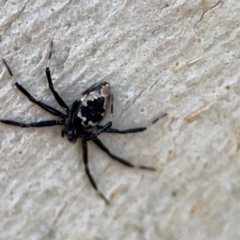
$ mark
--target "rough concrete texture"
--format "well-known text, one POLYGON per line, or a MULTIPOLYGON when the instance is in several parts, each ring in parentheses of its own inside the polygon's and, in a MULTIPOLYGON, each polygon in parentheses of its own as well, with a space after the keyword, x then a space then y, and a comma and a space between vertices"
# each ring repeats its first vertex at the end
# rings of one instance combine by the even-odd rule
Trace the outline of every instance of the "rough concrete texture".
MULTIPOLYGON (((192 239, 239 239, 240 203, 240 107, 239 67, 240 63, 240 1, 230 0, 96 1, 1 0, 0 5, 0 58, 5 58, 17 80, 38 99, 60 110, 48 87, 45 72, 50 41, 54 40, 54 51, 51 63, 54 86, 69 105, 88 87, 97 81, 109 81, 114 95, 114 127, 122 129, 131 127, 150 125, 147 132, 126 135, 102 134, 101 139, 115 153, 137 164, 147 164, 157 168, 156 173, 125 167, 113 161, 91 142, 89 143, 90 167, 101 190, 111 202, 110 206, 106 205, 93 189, 84 171, 81 143, 72 144, 65 138, 61 138, 61 127, 39 128, 20 128, 0 123, 0 240, 15 239, 43 240, 50 239, 96 240, 149 239, 153 240, 192 239), (157 115, 167 111, 168 116, 153 125, 149 124, 157 115)), ((4 65, 0 62, 0 117, 27 122, 56 118, 33 104, 17 90, 4 65)))

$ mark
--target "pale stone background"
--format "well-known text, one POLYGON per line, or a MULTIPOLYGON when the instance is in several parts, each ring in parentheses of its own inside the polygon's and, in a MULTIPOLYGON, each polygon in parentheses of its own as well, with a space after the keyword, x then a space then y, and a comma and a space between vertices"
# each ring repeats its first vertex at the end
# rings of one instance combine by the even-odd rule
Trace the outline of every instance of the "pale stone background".
MULTIPOLYGON (((115 98, 114 127, 123 128, 148 125, 158 113, 168 112, 168 116, 150 127, 147 132, 123 136, 102 134, 101 138, 112 151, 134 162, 155 166, 158 170, 154 173, 127 168, 113 161, 93 144, 89 144, 91 169, 100 187, 112 204, 108 207, 92 188, 84 172, 81 143, 72 144, 61 137, 61 127, 23 129, 0 124, 0 240, 19 239, 41 240, 51 239, 96 240, 187 239, 239 239, 240 229, 240 126, 239 115, 240 88, 238 84, 240 75, 240 0, 225 0, 93 1, 1 0, 0 5, 0 58, 5 58, 11 67, 16 79, 37 98, 59 109, 47 85, 45 70, 50 40, 54 41, 54 52, 51 65, 55 87, 69 105, 80 96, 81 92, 97 81, 110 81, 115 98)), ((34 121, 55 118, 27 100, 16 88, 5 67, 0 63, 0 117, 25 121, 34 121)))

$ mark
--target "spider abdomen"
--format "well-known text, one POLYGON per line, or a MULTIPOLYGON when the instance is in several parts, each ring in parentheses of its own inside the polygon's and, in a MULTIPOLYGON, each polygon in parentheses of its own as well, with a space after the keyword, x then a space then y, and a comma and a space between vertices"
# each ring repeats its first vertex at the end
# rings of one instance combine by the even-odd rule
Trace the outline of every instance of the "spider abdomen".
POLYGON ((81 98, 80 98, 78 111, 77 116, 77 117, 81 119, 81 125, 85 128, 90 128, 97 125, 105 116, 107 110, 108 110, 110 99, 110 87, 109 83, 105 82, 103 83, 95 84, 83 93, 81 98))

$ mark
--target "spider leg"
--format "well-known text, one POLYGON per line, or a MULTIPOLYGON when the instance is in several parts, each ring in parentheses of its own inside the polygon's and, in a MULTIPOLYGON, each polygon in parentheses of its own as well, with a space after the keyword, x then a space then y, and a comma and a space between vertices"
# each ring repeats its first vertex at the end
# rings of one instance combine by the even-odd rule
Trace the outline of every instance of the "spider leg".
POLYGON ((141 165, 137 166, 134 165, 130 162, 110 152, 110 151, 98 138, 95 138, 94 140, 93 138, 93 142, 101 149, 105 152, 113 159, 125 165, 126 166, 134 168, 135 167, 139 167, 137 168, 148 170, 155 171, 156 169, 152 167, 148 166, 141 165))
MULTIPOLYGON (((138 128, 134 128, 123 130, 121 130, 113 128, 109 128, 104 131, 105 132, 110 133, 114 133, 125 134, 139 132, 145 131, 148 128, 146 127, 140 127, 138 128)), ((97 127, 98 129, 102 129, 103 127, 98 125, 97 127)))
POLYGON ((53 120, 47 121, 37 122, 25 123, 13 121, 12 120, 0 119, 0 123, 1 121, 2 123, 16 126, 21 127, 44 127, 58 125, 62 125, 64 124, 63 121, 57 121, 53 120))
MULTIPOLYGON (((107 133, 113 133, 126 134, 130 133, 141 132, 147 130, 147 127, 130 128, 130 129, 121 130, 113 128, 110 127, 110 128, 103 130, 104 127, 99 125, 96 126, 98 130, 101 130, 107 133)), ((154 119, 151 124, 155 124, 158 120, 166 116, 168 114, 166 113, 165 113, 160 116, 154 119)))
MULTIPOLYGON (((64 118, 67 116, 54 108, 45 104, 42 102, 37 100, 21 85, 17 82, 15 82, 16 87, 32 102, 36 104, 46 111, 56 116, 58 116, 64 118)), ((7 64, 5 60, 3 59, 2 59, 4 64, 6 67, 9 73, 14 80, 14 77, 10 68, 7 64)))
POLYGON ((59 95, 55 89, 54 89, 53 85, 50 71, 49 67, 52 54, 53 42, 51 42, 50 48, 50 52, 49 54, 47 66, 45 71, 46 71, 47 80, 48 80, 49 87, 55 98, 59 105, 68 113, 70 112, 69 108, 64 101, 59 95))
POLYGON ((97 132, 93 133, 89 134, 91 135, 86 136, 85 140, 87 141, 95 139, 99 134, 106 131, 110 128, 111 128, 112 124, 113 107, 113 96, 111 93, 110 98, 111 105, 110 109, 111 107, 110 114, 110 120, 106 125, 99 127, 97 132))
POLYGON ((87 142, 84 138, 82 141, 83 152, 83 156, 85 168, 85 171, 93 187, 103 199, 106 203, 107 204, 109 205, 110 204, 109 202, 103 194, 99 191, 96 183, 90 171, 88 164, 88 149, 87 142))

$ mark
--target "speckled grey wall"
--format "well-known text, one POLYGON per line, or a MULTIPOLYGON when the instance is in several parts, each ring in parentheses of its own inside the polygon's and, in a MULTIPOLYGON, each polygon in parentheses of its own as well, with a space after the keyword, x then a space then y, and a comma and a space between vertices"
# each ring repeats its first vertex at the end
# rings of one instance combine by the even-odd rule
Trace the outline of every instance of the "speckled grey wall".
MULTIPOLYGON (((26 129, 0 124, 0 239, 29 239, 33 240, 48 239, 98 240, 147 239, 165 240, 178 239, 239 239, 240 203, 240 173, 239 158, 240 130, 239 111, 240 91, 239 83, 240 71, 240 27, 239 22, 240 2, 236 0, 117 1, 90 1, 2 0, 0 4, 0 58, 6 59, 16 79, 38 99, 60 110, 48 87, 45 73, 50 41, 55 41, 51 65, 54 86, 69 106, 81 93, 95 82, 108 81, 111 85, 114 96, 114 127, 122 129, 149 125, 147 132, 125 135, 103 134, 99 137, 113 152, 137 164, 146 164, 157 168, 156 173, 125 167, 113 161, 92 143, 89 143, 90 168, 101 190, 112 203, 109 207, 95 192, 85 174, 82 159, 81 141, 73 145, 61 136, 61 126, 26 129), (154 117, 166 111, 169 115, 153 125, 150 124, 154 117)), ((0 117, 25 122, 57 119, 27 100, 16 88, 3 63, 0 63, 0 117)))

